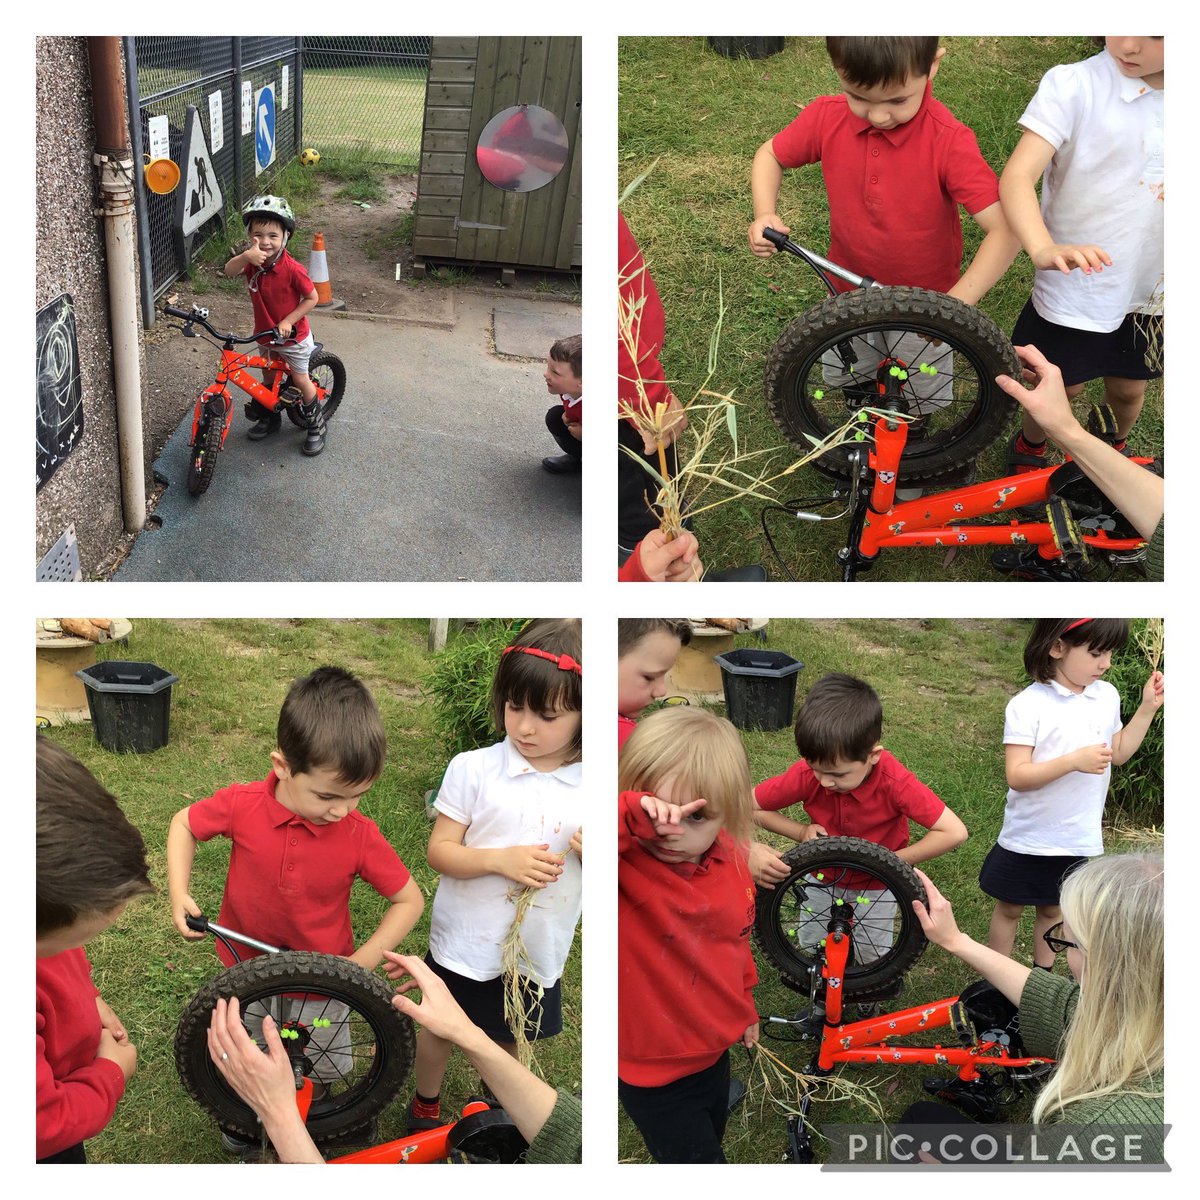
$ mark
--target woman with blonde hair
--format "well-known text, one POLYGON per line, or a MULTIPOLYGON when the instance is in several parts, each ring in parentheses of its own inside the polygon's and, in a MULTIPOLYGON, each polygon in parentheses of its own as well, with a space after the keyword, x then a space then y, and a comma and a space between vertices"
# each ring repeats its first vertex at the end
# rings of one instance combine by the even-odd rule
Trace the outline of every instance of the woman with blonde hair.
POLYGON ((699 708, 666 708, 640 721, 623 748, 619 764, 619 1002, 618 1039, 620 1100, 656 1162, 725 1162, 722 1142, 730 1101, 730 1046, 757 1044, 760 1029, 751 990, 758 979, 748 939, 755 913, 754 888, 746 857, 754 810, 749 765, 738 733, 729 722, 699 708))
POLYGON ((1043 935, 1055 953, 1065 951, 1072 979, 1020 964, 960 932, 949 903, 923 873, 917 870, 928 894, 928 907, 914 900, 914 908, 927 937, 977 971, 1018 1007, 1019 1033, 1028 1053, 1053 1058, 1057 1063, 1033 1108, 1033 1123, 1147 1127, 1140 1161, 1161 1161, 1163 1074, 1164 868, 1161 854, 1124 854, 1094 858, 1069 873, 1060 891, 1063 920, 1043 935))

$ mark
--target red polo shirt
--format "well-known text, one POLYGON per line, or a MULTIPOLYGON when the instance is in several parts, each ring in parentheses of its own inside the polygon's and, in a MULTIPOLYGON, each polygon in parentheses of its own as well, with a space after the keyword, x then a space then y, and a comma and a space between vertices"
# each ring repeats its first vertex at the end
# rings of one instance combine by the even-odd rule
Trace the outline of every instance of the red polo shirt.
MULTIPOLYGON (((250 292, 255 321, 255 333, 272 328, 296 309, 300 302, 313 292, 314 286, 302 265, 284 250, 274 267, 266 271, 248 264, 243 270, 250 292)), ((289 340, 300 342, 309 336, 310 326, 306 315, 297 323, 289 340)), ((264 344, 268 339, 260 339, 264 344)))
POLYGON ((821 161, 829 204, 831 231, 829 258, 882 284, 916 286, 945 292, 955 285, 962 274, 962 234, 958 205, 973 215, 999 201, 997 177, 981 155, 973 132, 933 98, 928 84, 922 105, 914 119, 891 130, 875 130, 867 120, 853 116, 843 95, 818 97, 772 140, 772 149, 781 166, 788 168, 821 161))
POLYGON ((877 764, 859 787, 850 792, 838 792, 822 787, 805 760, 798 761, 785 773, 767 780, 755 787, 755 799, 762 810, 775 811, 801 803, 811 821, 823 825, 830 836, 848 836, 864 839, 896 852, 909 844, 909 819, 928 829, 940 818, 946 806, 933 792, 885 750, 877 764))
POLYGON ((660 359, 665 331, 665 315, 659 294, 647 268, 641 251, 622 214, 618 211, 618 281, 619 295, 630 321, 630 333, 635 344, 631 347, 618 332, 618 400, 634 409, 652 411, 656 405, 667 402, 670 391, 660 359))
MULTIPOLYGON (((410 878, 409 871, 372 821, 356 811, 334 824, 315 826, 287 809, 275 799, 277 776, 272 772, 265 781, 233 785, 188 808, 188 824, 200 842, 220 835, 232 840, 231 859, 218 923, 281 948, 305 950, 346 956, 355 950, 349 910, 350 890, 357 876, 389 899, 403 888, 410 878)), ((226 967, 234 961, 219 942, 217 951, 226 967)), ((253 957, 258 952, 238 945, 241 958, 253 957)))

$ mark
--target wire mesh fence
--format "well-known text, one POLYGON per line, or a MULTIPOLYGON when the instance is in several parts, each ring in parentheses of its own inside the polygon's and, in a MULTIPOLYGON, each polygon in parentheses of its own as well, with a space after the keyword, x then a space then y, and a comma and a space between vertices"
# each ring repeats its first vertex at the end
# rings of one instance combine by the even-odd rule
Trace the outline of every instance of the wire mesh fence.
POLYGON ((304 145, 316 148, 324 158, 351 158, 374 163, 415 169, 419 159, 431 37, 417 36, 315 36, 303 38, 305 90, 304 111, 304 145))
POLYGON ((143 185, 137 189, 138 240, 142 274, 143 322, 153 324, 153 304, 187 268, 188 262, 209 239, 224 232, 226 219, 235 215, 249 196, 270 190, 277 175, 296 156, 303 101, 302 59, 298 37, 207 38, 174 35, 126 37, 125 46, 131 129, 137 161, 151 155, 168 157, 179 165, 186 185, 188 148, 184 144, 188 106, 195 106, 223 203, 223 211, 209 218, 186 240, 178 231, 176 191, 159 196, 143 185), (255 119, 264 86, 270 84, 275 119, 271 130, 260 129, 255 119), (265 155, 255 147, 266 135, 274 156, 266 167, 261 165, 265 155))

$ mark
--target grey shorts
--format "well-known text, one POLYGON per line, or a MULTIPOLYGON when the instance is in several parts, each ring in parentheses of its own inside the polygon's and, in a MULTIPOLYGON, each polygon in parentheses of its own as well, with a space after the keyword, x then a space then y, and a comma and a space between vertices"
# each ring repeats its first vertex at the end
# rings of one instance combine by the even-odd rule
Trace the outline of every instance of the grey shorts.
POLYGON ((307 375, 310 358, 315 348, 315 341, 311 333, 301 342, 289 343, 283 345, 269 344, 265 347, 274 355, 286 361, 292 372, 307 375))

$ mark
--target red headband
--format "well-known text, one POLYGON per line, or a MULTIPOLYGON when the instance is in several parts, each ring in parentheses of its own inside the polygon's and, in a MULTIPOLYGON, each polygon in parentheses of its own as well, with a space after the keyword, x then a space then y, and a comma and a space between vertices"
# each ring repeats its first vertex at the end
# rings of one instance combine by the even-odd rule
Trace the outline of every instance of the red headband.
POLYGON ((502 652, 502 657, 511 652, 518 652, 538 657, 554 663, 560 670, 572 671, 582 676, 582 665, 569 654, 555 655, 543 650, 531 647, 521 646, 508 646, 502 652))
POLYGON ((1077 627, 1087 623, 1093 620, 1093 618, 1082 618, 1074 621, 1066 627, 1063 631, 1064 634, 1072 630, 1077 627))

